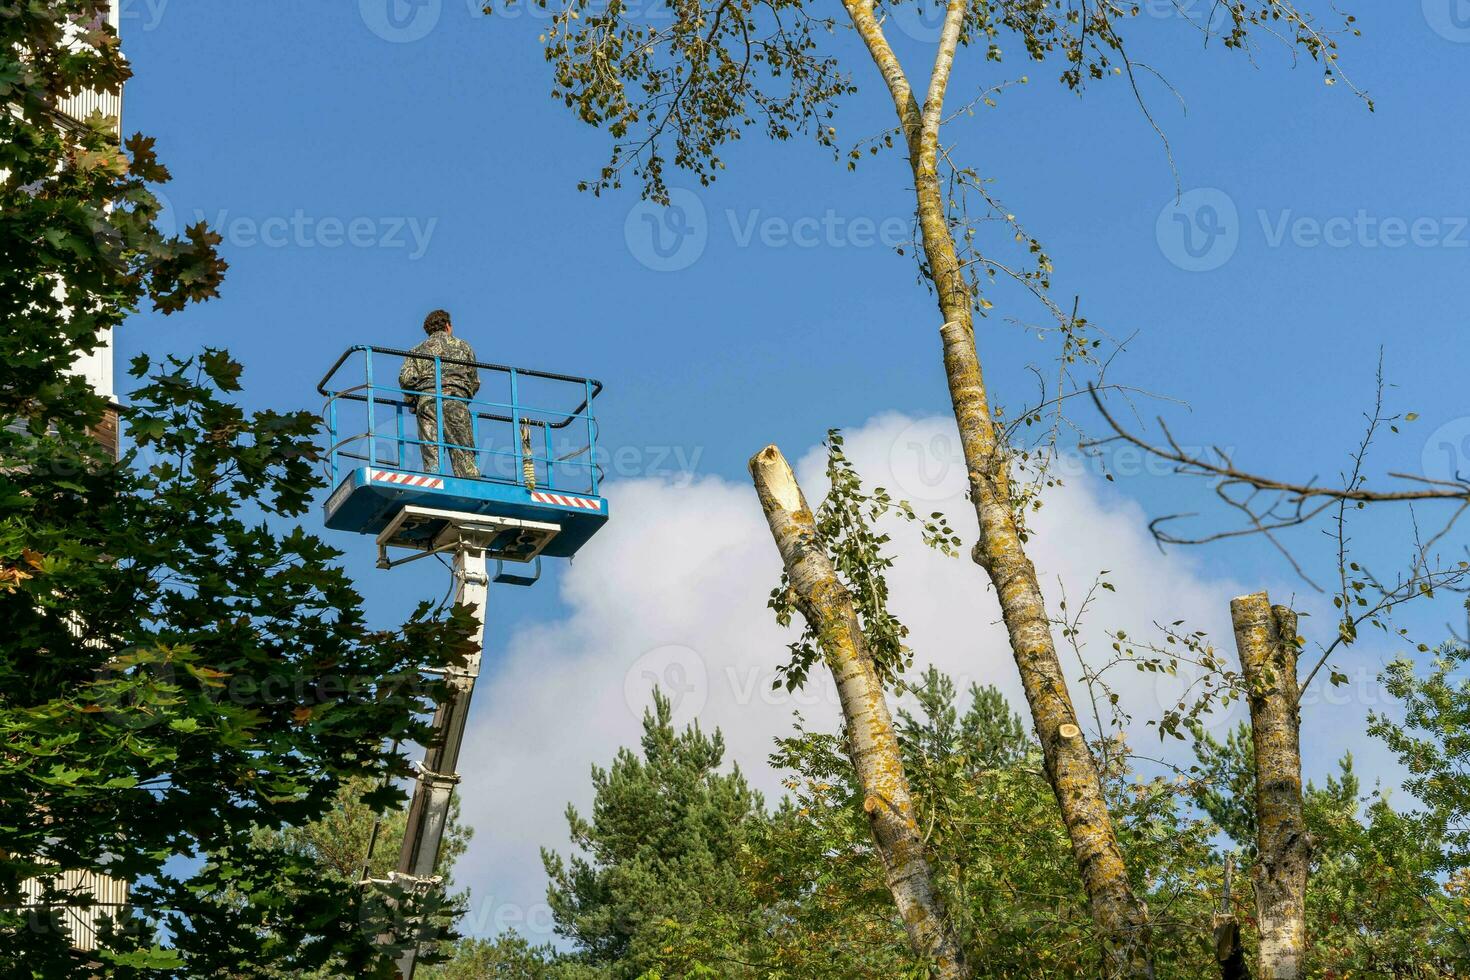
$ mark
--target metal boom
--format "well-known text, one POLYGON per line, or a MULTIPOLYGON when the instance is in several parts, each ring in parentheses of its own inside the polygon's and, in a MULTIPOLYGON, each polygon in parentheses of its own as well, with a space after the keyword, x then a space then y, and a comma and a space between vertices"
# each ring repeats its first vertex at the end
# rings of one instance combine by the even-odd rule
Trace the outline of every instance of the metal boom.
MULTIPOLYGON (((470 608, 478 625, 473 650, 462 667, 450 667, 444 672, 448 692, 436 709, 432 724, 436 736, 426 749, 409 808, 395 879, 422 894, 440 883, 435 873, 454 788, 460 779, 456 767, 464 737, 470 703, 481 662, 485 630, 485 610, 489 583, 484 543, 462 539, 455 551, 453 573, 457 581, 456 602, 470 608)), ((412 980, 418 951, 417 930, 412 930, 411 940, 397 962, 403 980, 412 980)))

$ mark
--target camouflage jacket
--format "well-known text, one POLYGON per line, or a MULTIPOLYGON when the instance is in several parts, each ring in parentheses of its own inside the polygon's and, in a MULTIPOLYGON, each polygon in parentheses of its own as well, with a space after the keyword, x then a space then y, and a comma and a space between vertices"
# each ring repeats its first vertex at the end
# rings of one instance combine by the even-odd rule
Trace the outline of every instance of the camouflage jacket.
MULTIPOLYGON (((451 358, 464 361, 475 361, 474 351, 469 344, 443 331, 438 331, 430 335, 411 352, 427 356, 423 358, 405 358, 398 380, 400 388, 409 391, 433 392, 434 387, 434 362, 429 357, 451 358)), ((468 365, 441 362, 440 377, 444 393, 467 397, 473 396, 480 386, 477 368, 468 365)))

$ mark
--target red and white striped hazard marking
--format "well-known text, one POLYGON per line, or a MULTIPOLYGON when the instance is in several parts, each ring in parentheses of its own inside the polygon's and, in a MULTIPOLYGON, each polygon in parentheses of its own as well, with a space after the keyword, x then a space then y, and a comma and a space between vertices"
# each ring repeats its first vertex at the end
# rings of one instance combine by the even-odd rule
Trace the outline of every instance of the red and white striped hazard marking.
POLYGON ((443 489, 443 478, 422 475, 369 469, 368 474, 369 481, 394 484, 431 489, 443 489))
POLYGON ((531 498, 534 502, 584 509, 600 510, 600 500, 578 497, 540 491, 532 491, 531 498))

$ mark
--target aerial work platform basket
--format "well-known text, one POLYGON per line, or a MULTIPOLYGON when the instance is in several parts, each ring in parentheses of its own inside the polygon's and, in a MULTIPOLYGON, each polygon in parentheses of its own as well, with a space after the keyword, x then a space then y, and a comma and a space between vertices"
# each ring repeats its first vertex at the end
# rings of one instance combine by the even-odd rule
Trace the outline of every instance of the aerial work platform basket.
MULTIPOLYGON (((324 506, 328 528, 375 535, 382 569, 451 551, 455 604, 470 608, 478 627, 464 662, 439 669, 446 687, 436 706, 405 822, 397 869, 386 879, 370 879, 371 842, 359 883, 427 893, 444 885, 436 866, 458 776, 457 762, 466 738, 469 706, 482 659, 489 584, 529 586, 538 580, 541 556, 570 558, 608 519, 608 504, 599 494, 594 401, 602 385, 591 379, 372 346, 354 346, 343 353, 319 384, 328 435, 325 463, 333 490, 324 506), (400 372, 408 358, 419 362, 408 375, 416 391, 399 386, 400 372), (411 557, 390 560, 389 548, 410 550, 411 557)), ((393 949, 400 977, 413 978, 423 924, 410 919, 379 938, 393 949)))
POLYGON ((525 563, 540 557, 571 557, 608 519, 608 504, 599 494, 594 401, 603 386, 592 379, 486 363, 425 356, 390 348, 360 345, 346 350, 317 386, 324 398, 328 445, 325 463, 333 490, 325 505, 326 527, 377 535, 380 546, 432 551, 451 549, 453 537, 475 516, 491 558, 525 563), (443 364, 475 367, 482 386, 472 398, 445 391, 441 383, 443 364), (407 357, 433 363, 434 390, 421 392, 398 388, 399 371, 407 357), (464 404, 470 423, 470 443, 456 442, 445 430, 445 403, 464 404), (433 431, 421 435, 412 400, 432 399, 439 405, 433 431), (455 476, 454 455, 473 457, 478 476, 455 476), (438 460, 426 470, 424 448, 438 460))

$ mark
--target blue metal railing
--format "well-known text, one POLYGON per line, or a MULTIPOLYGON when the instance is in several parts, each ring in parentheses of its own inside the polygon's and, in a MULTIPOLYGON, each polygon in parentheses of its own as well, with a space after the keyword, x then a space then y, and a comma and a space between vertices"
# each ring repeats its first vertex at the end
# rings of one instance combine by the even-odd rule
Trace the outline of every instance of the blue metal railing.
POLYGON ((347 469, 362 465, 410 469, 409 447, 418 447, 421 469, 424 449, 431 446, 437 453, 436 474, 453 475, 452 455, 456 451, 472 453, 482 480, 596 494, 602 473, 597 461, 594 402, 603 385, 592 379, 488 363, 444 358, 377 346, 357 345, 346 350, 318 384, 318 392, 326 398, 323 414, 329 436, 325 464, 332 486, 336 486, 347 469), (410 357, 434 362, 434 388, 429 392, 376 383, 374 376, 391 360, 400 363, 410 357), (482 388, 502 386, 506 398, 464 396, 442 390, 444 364, 474 367, 482 388), (445 403, 463 403, 471 423, 471 445, 445 440, 445 403), (434 439, 419 438, 417 421, 410 427, 406 422, 417 399, 433 399, 436 407, 434 439), (337 378, 349 361, 361 354, 361 372, 346 386, 337 378), (528 383, 537 390, 534 404, 524 398, 528 383), (390 451, 380 452, 380 442, 391 442, 390 451), (540 429, 539 448, 530 435, 540 429))

